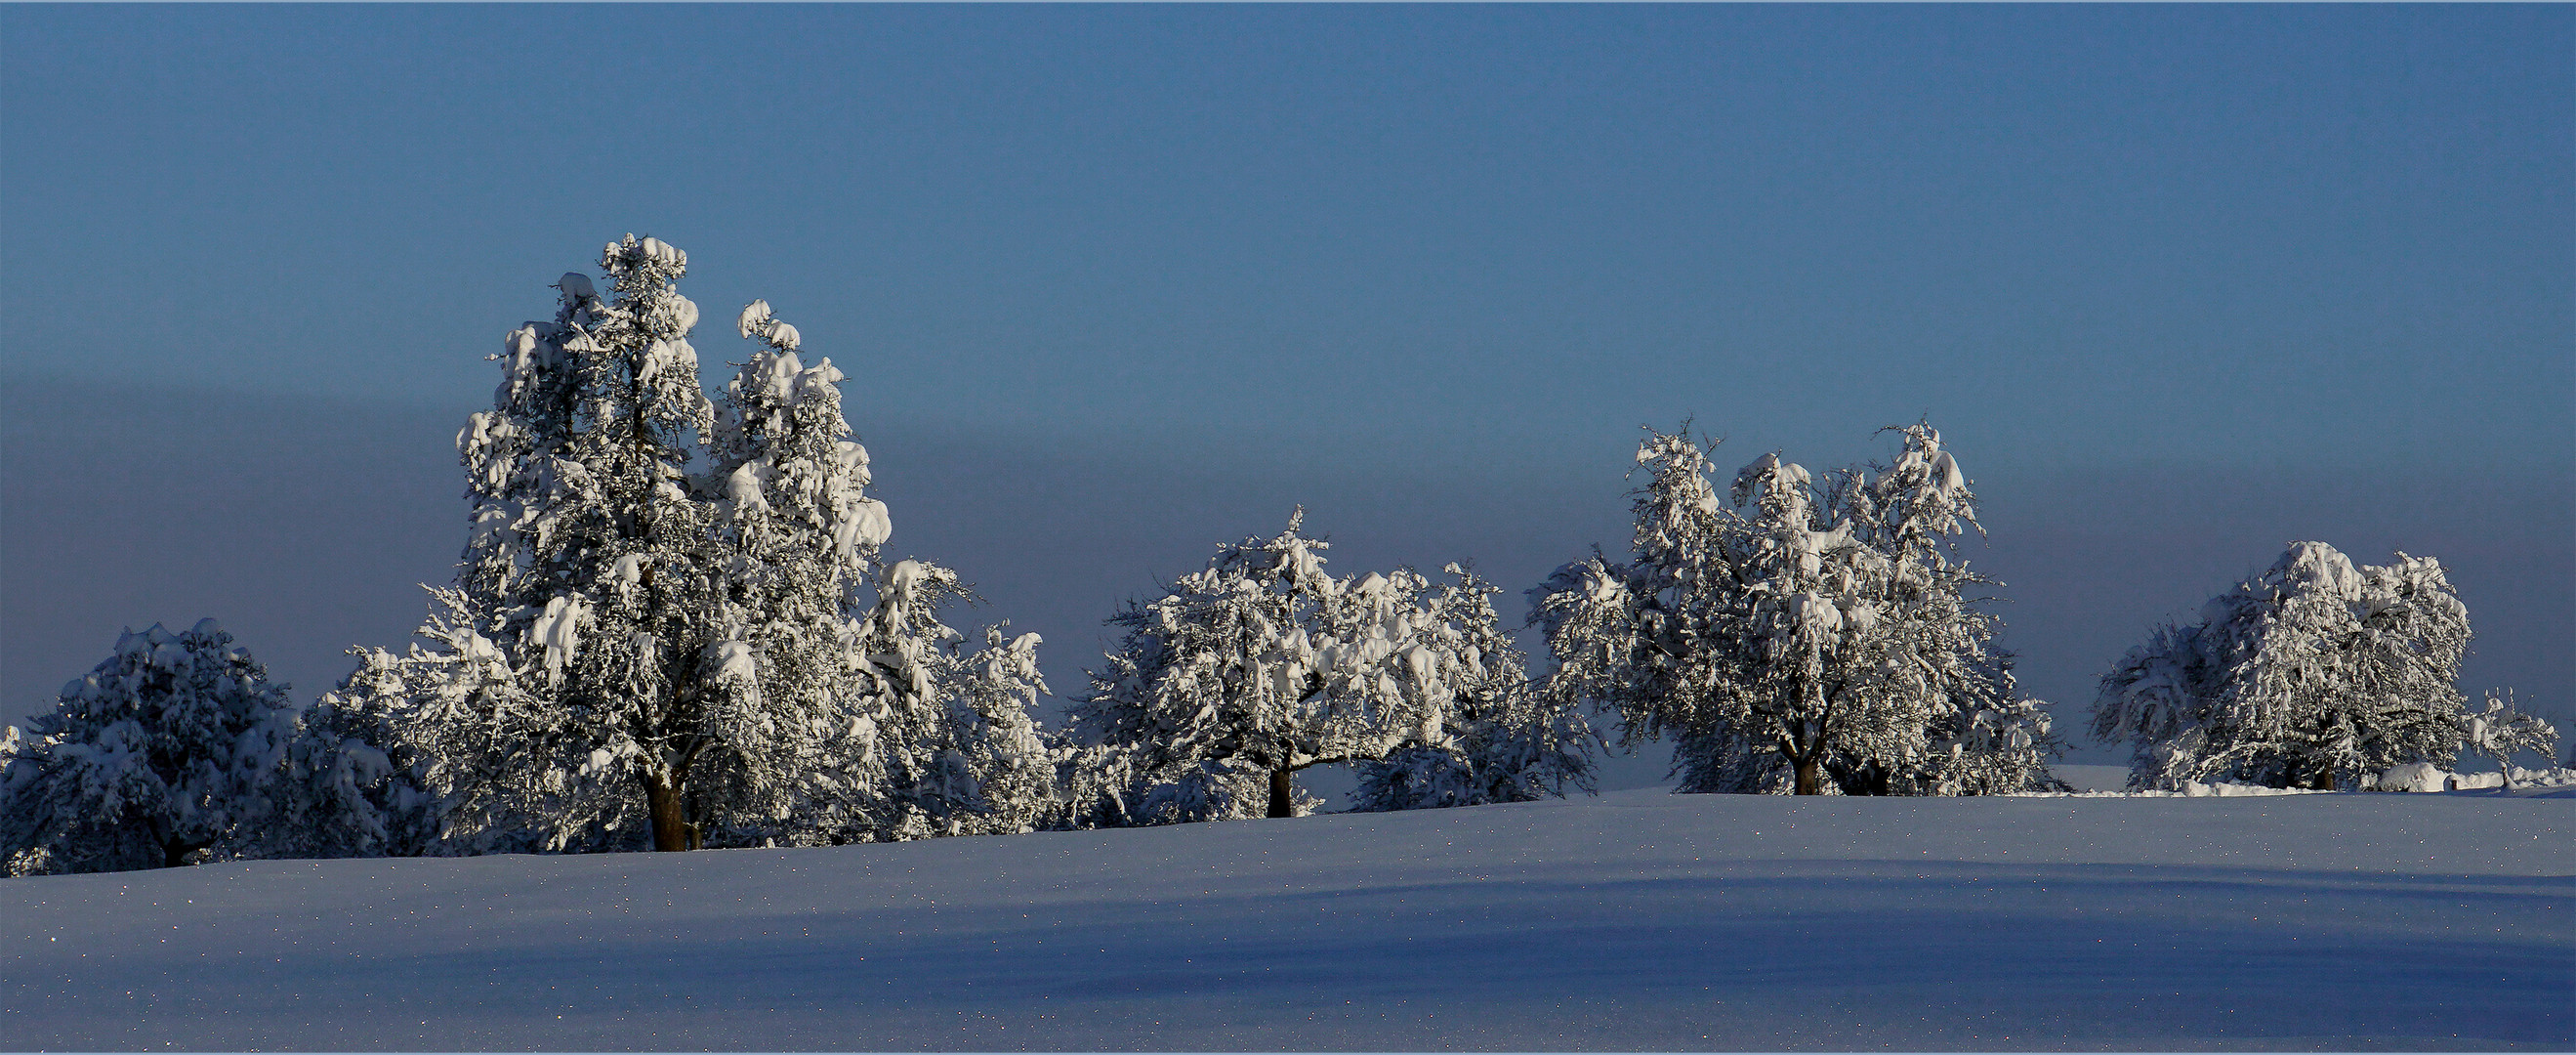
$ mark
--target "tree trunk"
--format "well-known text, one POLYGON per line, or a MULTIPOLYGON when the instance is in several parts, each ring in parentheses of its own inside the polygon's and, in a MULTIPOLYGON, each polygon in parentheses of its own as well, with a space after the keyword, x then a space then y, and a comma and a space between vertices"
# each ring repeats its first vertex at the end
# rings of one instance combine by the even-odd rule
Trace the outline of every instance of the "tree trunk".
POLYGON ((681 793, 669 777, 662 774, 646 773, 643 778, 653 835, 654 849, 658 851, 684 851, 695 848, 696 834, 685 818, 681 793))
POLYGON ((1293 771, 1285 768, 1272 770, 1270 777, 1270 790, 1267 817, 1272 818, 1289 818, 1295 816, 1293 780, 1293 771))
POLYGON ((1793 795, 1821 795, 1822 774, 1820 757, 1815 754, 1810 754, 1797 760, 1795 764, 1795 779, 1793 795))
POLYGON ((175 837, 170 837, 163 841, 164 857, 164 867, 176 868, 187 864, 186 858, 188 854, 210 845, 211 842, 189 843, 175 837))

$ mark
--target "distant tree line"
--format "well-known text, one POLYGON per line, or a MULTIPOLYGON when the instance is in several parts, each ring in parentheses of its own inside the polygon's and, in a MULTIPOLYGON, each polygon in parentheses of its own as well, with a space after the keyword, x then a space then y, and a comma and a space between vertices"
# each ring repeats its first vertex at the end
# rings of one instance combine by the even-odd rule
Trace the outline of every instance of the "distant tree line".
MULTIPOLYGON (((1356 809, 1393 810, 1523 801, 1591 788, 1597 715, 1615 716, 1620 741, 1673 740, 1681 792, 1968 796, 2060 788, 2047 763, 2061 748, 2043 703, 2018 693, 1995 613, 1957 544, 1979 522, 1968 476, 1929 424, 1897 427, 1894 461, 1818 474, 1766 453, 1719 486, 1711 440, 1652 431, 1639 448, 1630 550, 1571 562, 1527 594, 1549 667, 1534 677, 1492 603, 1501 590, 1461 565, 1334 576, 1298 513, 1277 536, 1248 538, 1108 619, 1124 633, 1057 732, 1039 728, 1038 635, 950 629, 942 611, 974 595, 944 566, 887 554, 893 524, 842 410, 839 368, 804 361, 801 333, 756 300, 736 320, 752 351, 716 397, 702 386, 680 250, 632 235, 603 249, 604 295, 580 272, 559 280, 556 314, 507 334, 492 409, 473 415, 457 439, 472 512, 459 567, 405 651, 355 647, 356 671, 302 708, 216 622, 133 633, 26 729, 0 733, 0 852, 11 875, 149 868, 228 859, 795 846, 1295 815, 1320 805, 1295 787, 1299 769, 1346 762, 1359 773, 1356 809)), ((2137 745, 2133 788, 2230 779, 2314 788, 2355 787, 2392 764, 2555 751, 2555 731, 2496 696, 2472 711, 2455 685, 2467 614, 2429 557, 2359 569, 2323 543, 2301 542, 2269 571, 2212 602, 2196 625, 2162 627, 2104 678, 2092 732, 2137 745)))

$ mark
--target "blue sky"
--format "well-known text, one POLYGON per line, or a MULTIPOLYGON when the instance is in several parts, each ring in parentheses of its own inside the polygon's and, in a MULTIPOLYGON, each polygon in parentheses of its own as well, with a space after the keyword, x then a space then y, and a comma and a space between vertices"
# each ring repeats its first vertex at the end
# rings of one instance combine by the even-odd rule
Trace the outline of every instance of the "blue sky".
MULTIPOLYGON (((2119 650, 2305 537, 2381 562, 2397 547, 2447 560, 2480 628, 2470 688, 2509 683, 2562 719, 2576 690, 2576 474, 2576 11, 2565 7, 1668 7, 14 6, 0 8, 0 378, 8 391, 1 711, 32 709, 106 653, 119 626, 219 615, 309 694, 337 675, 344 644, 397 644, 463 540, 453 424, 488 402, 498 336, 549 307, 547 284, 629 230, 690 250, 689 293, 717 319, 762 296, 840 366, 905 550, 959 565, 994 602, 982 614, 1046 632, 1059 691, 1096 660, 1100 615, 1304 502, 1349 569, 1470 557, 1516 589, 1593 543, 1623 543, 1622 473, 1640 426, 1696 421, 1744 459, 1777 447, 1814 466, 1885 456, 1871 430, 1928 415, 1978 478, 2029 684, 2073 715, 2119 650)), ((713 327, 697 341, 709 366, 743 353, 713 327)))

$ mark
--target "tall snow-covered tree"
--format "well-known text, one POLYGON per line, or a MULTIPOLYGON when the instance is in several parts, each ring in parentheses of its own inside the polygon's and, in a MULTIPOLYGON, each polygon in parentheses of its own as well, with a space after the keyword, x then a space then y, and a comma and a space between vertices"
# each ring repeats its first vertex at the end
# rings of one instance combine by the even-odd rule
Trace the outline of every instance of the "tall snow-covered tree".
POLYGON ((699 310, 676 290, 687 256, 657 239, 629 237, 602 252, 613 291, 602 298, 583 274, 566 274, 556 317, 509 334, 493 411, 474 415, 459 439, 475 524, 454 586, 433 591, 433 613, 410 655, 370 654, 339 698, 346 708, 381 716, 393 730, 395 766, 434 797, 444 848, 615 848, 645 833, 654 849, 679 850, 718 840, 841 841, 944 830, 905 815, 927 801, 914 756, 941 751, 955 724, 911 718, 944 714, 941 645, 956 637, 929 613, 956 589, 953 575, 917 561, 884 566, 878 552, 892 530, 884 505, 863 493, 871 470, 841 411, 838 368, 800 361, 801 334, 756 301, 738 319, 738 332, 761 343, 715 404, 701 390, 691 333, 699 310))
POLYGON ((1460 696, 1491 676, 1482 643, 1429 596, 1427 579, 1410 571, 1337 579, 1324 572, 1323 542, 1301 536, 1302 509, 1281 535, 1223 546, 1204 570, 1180 578, 1163 597, 1135 604, 1109 620, 1126 634, 1087 696, 1072 708, 1072 736, 1159 787, 1132 816, 1196 819, 1248 815, 1294 816, 1299 808, 1293 773, 1317 764, 1380 759, 1407 745, 1447 745, 1460 696))
POLYGON ((1562 568, 1531 595, 1555 664, 1546 691, 1619 711, 1629 738, 1672 737, 1684 791, 1791 791, 1798 794, 1987 793, 2053 785, 2045 760, 2055 748, 2041 704, 2016 695, 2008 659, 1989 648, 1998 621, 1969 592, 1983 583, 1955 553, 1955 538, 1976 520, 1967 480, 1934 429, 1920 425, 1897 428, 1905 447, 1891 466, 1841 469, 1819 482, 1804 468, 1768 453, 1744 468, 1721 500, 1706 445, 1684 434, 1652 433, 1637 455, 1649 481, 1636 495, 1631 560, 1616 563, 1601 555, 1562 568))
POLYGON ((2473 714, 2456 685, 2458 666, 2470 640, 2469 618, 2435 559, 2399 554, 2392 566, 2358 566, 2325 542, 2295 541, 2269 569, 2208 602, 2193 625, 2162 625, 2103 677, 2091 719, 2097 739, 2134 744, 2130 787, 2152 789, 2219 780, 2316 789, 2351 787, 2391 766, 2418 762, 2452 764, 2465 744, 2508 755, 2518 749, 2554 750, 2554 730, 2497 700, 2473 714))
POLYGON ((713 408, 700 385, 691 334, 700 313, 675 287, 686 270, 686 254, 655 239, 629 239, 604 249, 601 266, 614 281, 612 297, 600 298, 583 275, 566 275, 554 323, 526 325, 508 338, 495 410, 474 416, 460 438, 476 523, 456 592, 455 629, 483 638, 507 666, 506 691, 489 694, 491 732, 512 743, 460 789, 475 809, 545 822, 557 847, 648 824, 656 850, 694 846, 707 804, 689 802, 699 761, 710 750, 746 751, 790 723, 758 721, 733 643, 718 620, 721 563, 710 543, 712 508, 690 493, 691 447, 712 428, 713 408))
POLYGON ((1451 576, 1424 597, 1432 622, 1455 630, 1470 667, 1456 685, 1445 741, 1400 746, 1382 760, 1357 762, 1353 809, 1364 812, 1529 801, 1563 794, 1568 786, 1590 790, 1593 747, 1598 740, 1579 708, 1533 690, 1518 646, 1500 629, 1492 598, 1500 589, 1454 563, 1442 569, 1451 576))
POLYGON ((0 761, 0 850, 12 875, 146 869, 242 856, 273 811, 279 761, 296 732, 297 716, 283 685, 268 683, 264 668, 211 618, 175 635, 157 625, 120 636, 115 652, 89 674, 64 686, 55 711, 37 716, 0 761))

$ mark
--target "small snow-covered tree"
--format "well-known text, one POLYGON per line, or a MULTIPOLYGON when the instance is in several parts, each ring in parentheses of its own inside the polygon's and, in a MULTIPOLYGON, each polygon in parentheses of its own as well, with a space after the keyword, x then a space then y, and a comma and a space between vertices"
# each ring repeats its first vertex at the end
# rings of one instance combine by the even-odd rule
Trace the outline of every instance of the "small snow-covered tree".
POLYGON ((459 439, 475 521, 455 585, 433 591, 433 612, 409 655, 369 654, 338 698, 360 726, 378 720, 392 730, 391 765, 433 798, 440 850, 620 848, 644 832, 655 850, 689 849, 708 840, 844 841, 961 829, 916 818, 959 785, 925 771, 961 735, 943 696, 966 680, 942 677, 950 631, 932 615, 940 600, 959 595, 954 575, 921 562, 881 563, 891 524, 883 505, 863 492, 871 470, 841 411, 838 368, 800 360, 801 335, 758 301, 739 316, 738 332, 761 343, 715 403, 701 389, 690 335, 699 311, 676 290, 687 256, 664 242, 629 236, 602 253, 613 293, 602 298, 583 274, 564 275, 556 318, 509 334, 493 411, 474 415, 459 439))
POLYGON ((2091 716, 2097 739, 2134 744, 2130 787, 2149 789, 2220 780, 2317 789, 2357 786, 2363 778, 2399 764, 2427 762, 2448 766, 2466 743, 2479 742, 2489 751, 2554 747, 2554 732, 2498 700, 2472 715, 2455 681, 2470 638, 2468 615, 2434 559, 2400 554, 2392 566, 2358 566, 2325 542, 2293 542, 2272 567, 2204 605, 2196 624, 2160 626, 2104 676, 2091 716))
POLYGON ((35 717, 28 734, 15 738, 0 772, 0 851, 12 875, 146 869, 241 856, 271 813, 278 761, 296 732, 296 714, 282 685, 268 683, 264 668, 211 618, 175 635, 157 625, 120 636, 114 655, 62 690, 55 711, 35 717))
POLYGON ((1005 638, 999 628, 986 628, 982 649, 967 649, 962 635, 940 622, 936 612, 944 602, 968 596, 953 571, 924 562, 904 559, 883 569, 873 609, 853 628, 851 654, 859 669, 863 712, 855 721, 855 751, 844 754, 840 766, 823 769, 780 837, 796 843, 877 841, 945 835, 1006 834, 1034 830, 1054 808, 1055 759, 1028 714, 1045 687, 1036 667, 1037 634, 1005 638))
POLYGON ((1033 632, 1008 636, 1006 625, 985 628, 983 647, 971 651, 952 644, 942 696, 948 709, 947 749, 956 759, 947 765, 972 782, 967 794, 950 800, 957 805, 945 814, 957 834, 1011 834, 1027 832, 1051 824, 1061 809, 1058 794, 1060 752, 1041 733, 1029 716, 1047 689, 1035 659, 1041 637, 1033 632))
POLYGON ((1410 571, 1335 579, 1324 572, 1323 542, 1301 536, 1302 509, 1281 535, 1222 547, 1204 570, 1180 578, 1163 597, 1135 604, 1111 619, 1126 635, 1072 713, 1072 736, 1150 788, 1127 813, 1138 820, 1297 815, 1299 806, 1293 773, 1312 765, 1384 758, 1405 745, 1447 745, 1459 697, 1491 676, 1482 643, 1459 623, 1456 603, 1445 609, 1426 595, 1427 580, 1410 571))
POLYGON ((300 712, 299 728, 280 761, 272 807, 244 856, 267 858, 322 858, 418 856, 436 835, 433 805, 384 745, 398 741, 379 713, 349 706, 344 690, 328 693, 300 712))
MULTIPOLYGON (((981 801, 977 776, 957 763, 956 738, 974 731, 952 720, 953 661, 941 651, 960 636, 935 617, 943 601, 966 596, 954 573, 921 560, 881 564, 878 552, 892 530, 885 506, 862 491, 872 480, 867 451, 850 437, 837 386, 845 377, 826 360, 808 369, 799 360, 800 333, 757 300, 740 316, 738 331, 765 344, 727 387, 714 442, 713 479, 719 482, 718 538, 733 564, 724 578, 721 621, 740 630, 727 651, 745 684, 761 686, 765 706, 813 716, 844 712, 808 760, 775 771, 799 775, 802 786, 775 785, 770 821, 752 826, 792 842, 842 841, 954 832, 981 801)), ((735 775, 751 779, 758 771, 733 766, 735 775)))
POLYGON ((1905 446, 1891 466, 1839 470, 1820 483, 1802 467, 1765 454, 1736 475, 1724 501, 1712 481, 1711 448, 1686 434, 1652 433, 1637 455, 1650 480, 1634 499, 1633 554, 1625 563, 1597 556, 1562 568, 1531 595, 1555 663, 1546 692, 1619 711, 1627 738, 1674 737, 1683 792, 1789 790, 1797 794, 1987 793, 2050 785, 2045 759, 2055 747, 2042 706, 2016 696, 2007 658, 1989 649, 1998 621, 1968 593, 1984 583, 1955 553, 1955 538, 1976 519, 1967 480, 1932 428, 1898 427, 1905 446))
POLYGON ((1491 597, 1500 589, 1453 563, 1442 569, 1454 578, 1427 594, 1427 612, 1435 624, 1455 628, 1463 654, 1470 658, 1468 675, 1457 682, 1451 712, 1445 720, 1446 740, 1399 747, 1382 760, 1356 763, 1359 785, 1352 795, 1355 810, 1364 812, 1529 801, 1563 794, 1568 786, 1589 790, 1592 770, 1590 747, 1598 740, 1578 708, 1533 691, 1519 648, 1500 628, 1491 597))
POLYGON ((2511 689, 2487 691, 2482 708, 2464 714, 2463 749, 2487 756, 2511 780, 2516 768, 2516 760, 2526 753, 2539 756, 2545 762, 2554 762, 2559 733, 2550 723, 2517 708, 2511 689))
MULTIPOLYGON (((573 845, 576 839, 544 821, 544 804, 530 790, 557 766, 540 741, 514 735, 502 717, 534 706, 503 647, 476 629, 470 600, 462 589, 450 586, 431 588, 431 610, 407 653, 353 647, 360 664, 326 699, 333 702, 347 727, 388 756, 387 784, 400 781, 418 788, 417 817, 388 819, 388 823, 417 837, 410 845, 388 845, 388 855, 530 851, 573 845)), ((364 794, 371 799, 384 796, 387 787, 369 787, 364 794)))

